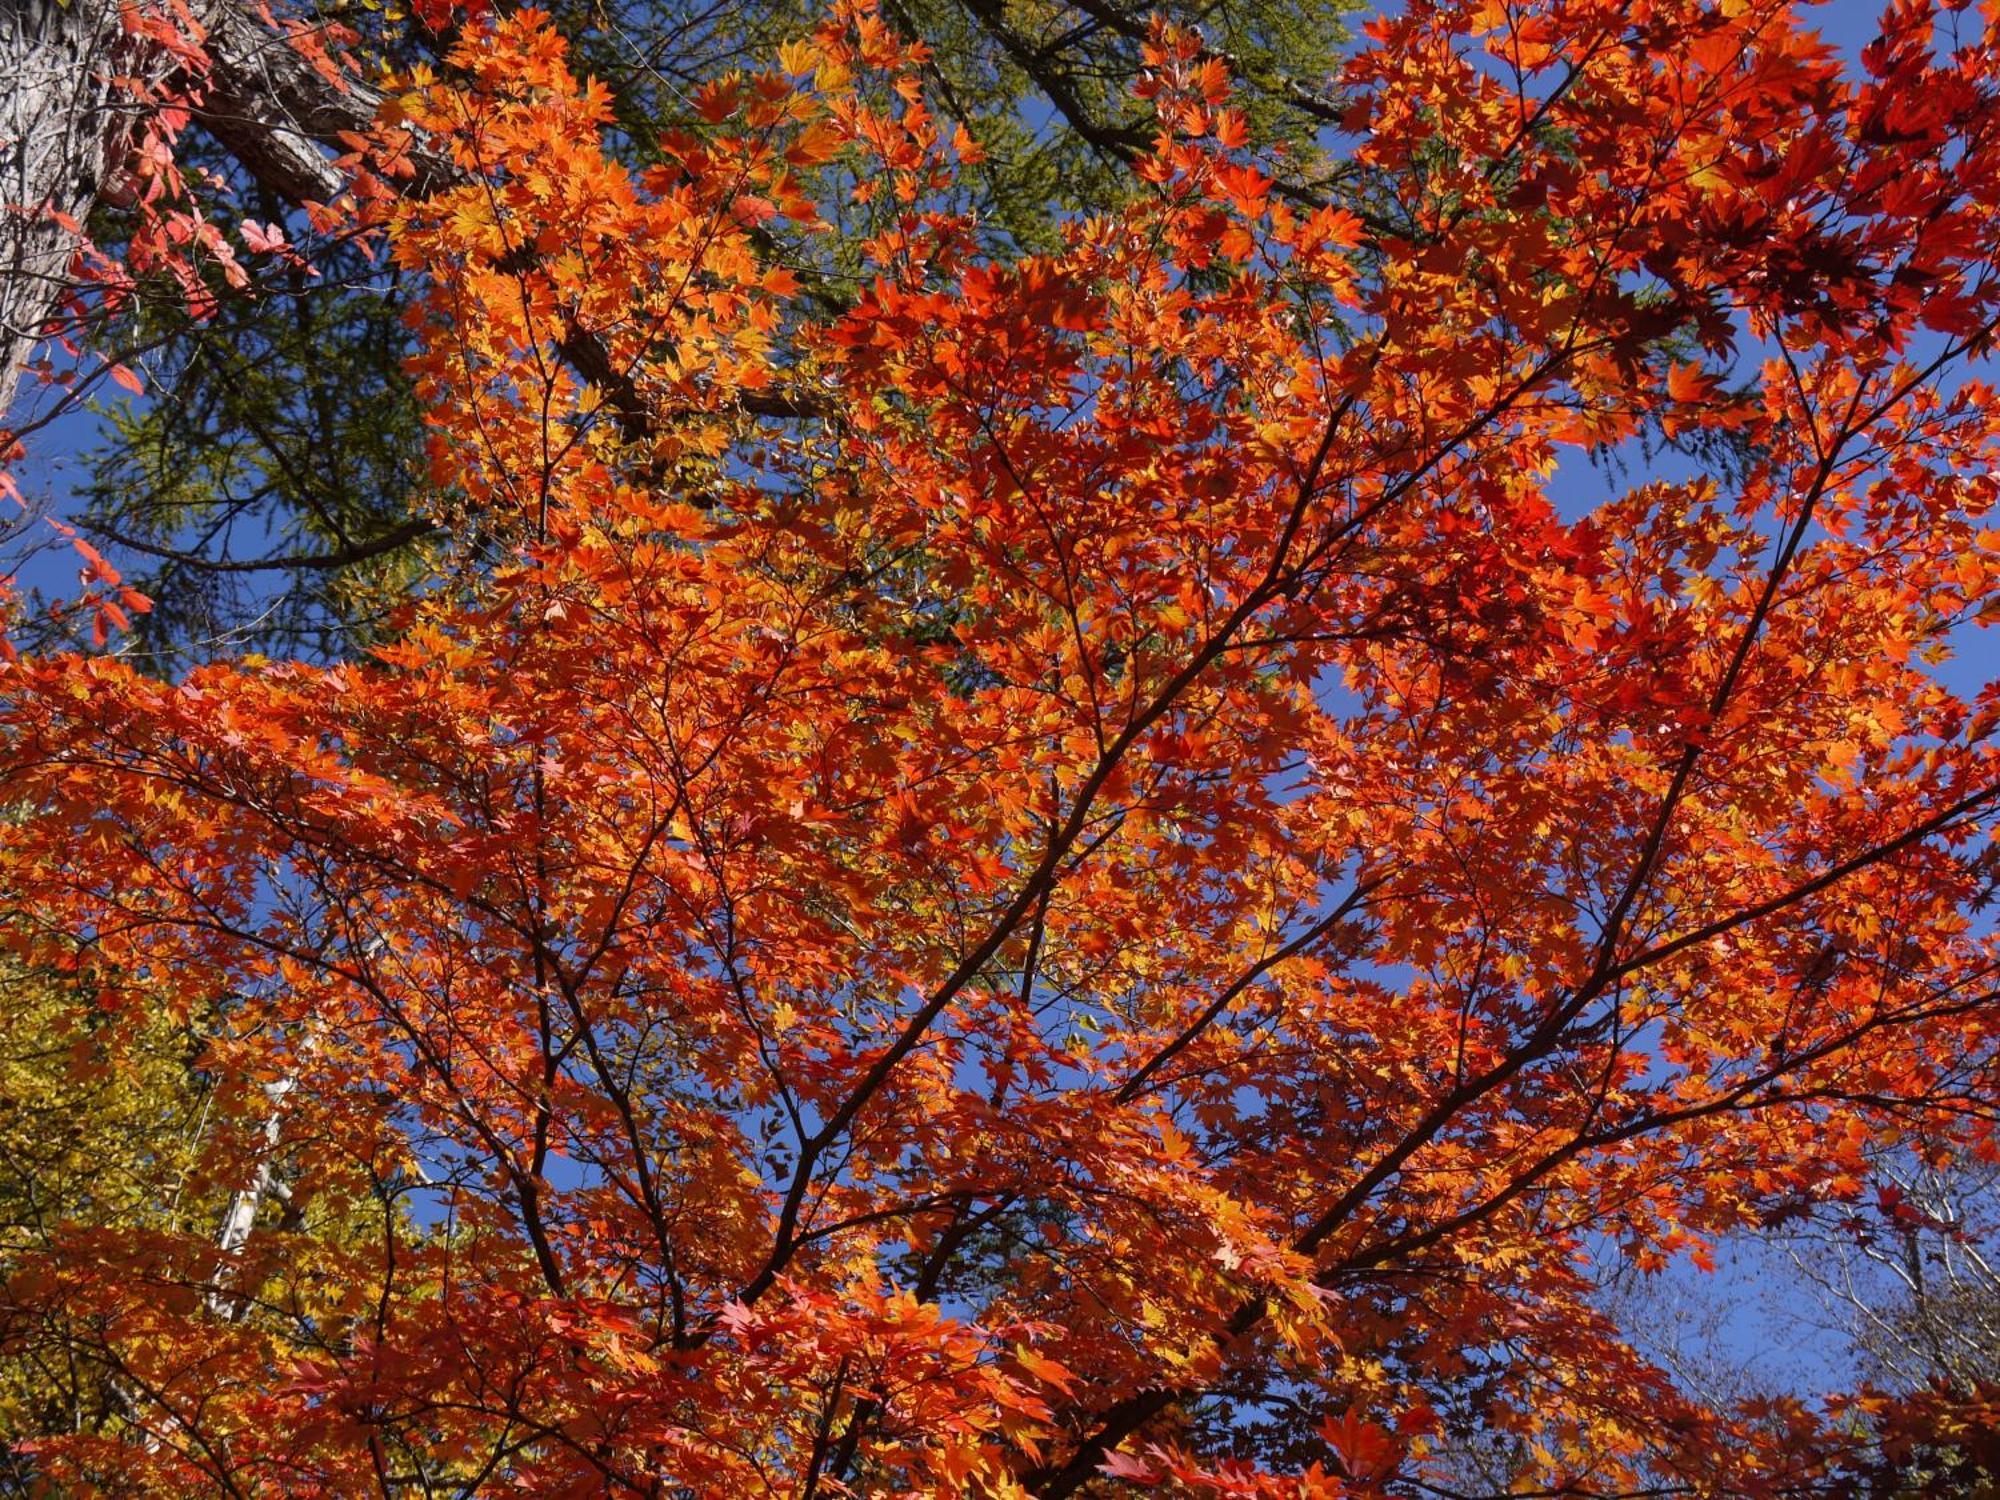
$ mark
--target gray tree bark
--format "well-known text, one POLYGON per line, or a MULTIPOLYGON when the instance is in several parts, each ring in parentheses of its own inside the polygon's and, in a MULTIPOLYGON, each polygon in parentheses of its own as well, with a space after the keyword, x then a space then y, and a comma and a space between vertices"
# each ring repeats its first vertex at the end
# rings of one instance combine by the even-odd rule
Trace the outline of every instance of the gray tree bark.
POLYGON ((0 420, 12 409, 25 365, 48 332, 70 285, 69 270, 79 243, 56 214, 80 224, 94 207, 126 132, 111 80, 131 50, 113 5, 93 0, 0 0, 0 221, 0 420))
MULTIPOLYGON (((26 364, 49 333, 71 283, 77 235, 61 221, 84 222, 122 160, 135 101, 122 96, 112 78, 144 72, 154 81, 169 80, 176 62, 124 33, 115 0, 0 0, 0 263, 0 419, 12 411, 26 364)), ((375 117, 380 95, 358 81, 343 89, 324 76, 284 38, 231 0, 195 8, 207 29, 208 68, 203 77, 187 79, 195 117, 258 183, 292 204, 333 199, 344 185, 327 152, 340 149, 341 133, 364 131, 375 117)), ((410 193, 429 193, 451 178, 449 163, 418 153, 410 193)))
MULTIPOLYGON (((345 185, 326 151, 344 151, 341 134, 365 132, 373 123, 382 100, 379 91, 356 79, 338 87, 284 38, 262 24, 232 0, 222 0, 208 22, 211 69, 196 118, 260 186, 293 205, 333 200, 345 185)), ((424 197, 463 178, 443 156, 419 150, 410 155, 415 174, 401 189, 414 197, 424 197)))

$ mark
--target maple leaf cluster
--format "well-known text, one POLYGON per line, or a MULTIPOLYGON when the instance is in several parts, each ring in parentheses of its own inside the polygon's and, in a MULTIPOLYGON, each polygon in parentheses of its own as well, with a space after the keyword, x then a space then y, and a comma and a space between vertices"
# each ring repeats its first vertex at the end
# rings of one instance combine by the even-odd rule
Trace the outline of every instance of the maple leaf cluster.
POLYGON ((1992 1152, 2000 1037, 1986 842, 2000 808, 1999 693, 1945 667, 1995 610, 2000 399, 1980 375, 2000 310, 2000 21, 1898 0, 1856 72, 1775 0, 1429 0, 1375 21, 1342 80, 1347 164, 1337 204, 1300 203, 1261 172, 1201 38, 1159 28, 1147 56, 1159 130, 1129 208, 1069 225, 1058 253, 996 259, 945 200, 968 142, 923 97, 920 55, 867 7, 845 8, 766 71, 714 83, 644 172, 606 151, 611 105, 533 11, 471 24, 446 70, 401 80, 396 124, 451 153, 454 186, 382 205, 398 260, 428 288, 415 316, 440 485, 483 519, 370 660, 336 665, 222 660, 165 683, 106 655, 24 655, 4 668, 6 937, 25 963, 76 977, 105 1016, 220 1014, 203 1066, 266 1087, 272 1113, 210 1168, 287 1191, 240 1243, 203 1229, 59 1236, 7 1289, 13 1327, 60 1306, 125 1393, 121 1421, 34 1448, 68 1493, 880 1494, 1337 1496, 1417 1493, 1467 1426, 1520 1441, 1518 1483, 1542 1492, 1788 1493, 1857 1472, 1855 1406, 1705 1404, 1647 1359, 1597 1295, 1614 1266, 1658 1267, 1803 1205, 1858 1203, 1882 1150, 1992 1152), (793 263, 841 205, 866 267, 841 307, 805 294, 793 263), (1590 451, 1650 464, 1643 484, 1594 471, 1589 507, 1557 499, 1590 451))

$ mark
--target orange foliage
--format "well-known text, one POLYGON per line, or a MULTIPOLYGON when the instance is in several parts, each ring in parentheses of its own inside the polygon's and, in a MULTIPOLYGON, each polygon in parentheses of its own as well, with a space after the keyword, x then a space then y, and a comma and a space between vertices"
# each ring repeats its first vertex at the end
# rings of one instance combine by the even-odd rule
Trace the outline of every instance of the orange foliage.
POLYGON ((1997 398, 1975 375, 1999 316, 2000 54, 1987 39, 1939 54, 1929 6, 1900 0, 1855 77, 1774 0, 1430 0, 1376 23, 1350 69, 1348 206, 1310 210, 1276 194, 1243 153, 1224 74, 1189 36, 1157 35, 1148 89, 1161 114, 1142 199, 1039 259, 988 261, 942 202, 957 150, 906 78, 917 62, 865 8, 695 101, 706 124, 636 176, 603 151, 609 104, 532 12, 480 28, 453 58, 461 84, 408 80, 401 117, 453 146, 465 183, 394 211, 396 254, 430 285, 421 368, 439 468, 513 543, 438 580, 379 659, 334 667, 225 661, 164 685, 107 658, 23 658, 5 669, 6 882, 26 899, 17 944, 152 1008, 231 999, 214 1066, 293 1081, 279 1148, 295 1194, 381 1198, 379 1245, 258 1232, 330 1288, 312 1319, 219 1315, 214 1242, 92 1238, 11 1293, 106 1308, 106 1356, 135 1369, 133 1432, 40 1448, 69 1490, 329 1494, 395 1492, 416 1473, 535 1495, 1408 1494, 1455 1421, 1522 1438, 1529 1490, 1759 1493, 1835 1474, 1849 1429, 1803 1406, 1706 1409, 1637 1353, 1592 1297, 1607 1266, 1655 1265, 1802 1205, 1858 1197, 1874 1150, 1914 1142, 1989 1152, 2000 1006, 1985 926, 2000 695, 1952 688, 1938 669, 1994 598, 1997 398), (835 192, 865 201, 869 271, 845 312, 800 297, 782 248, 817 230, 835 192), (1556 465, 1580 443, 1678 455, 1576 519, 1550 499, 1556 465), (563 352, 587 333, 619 380, 586 384, 563 352))

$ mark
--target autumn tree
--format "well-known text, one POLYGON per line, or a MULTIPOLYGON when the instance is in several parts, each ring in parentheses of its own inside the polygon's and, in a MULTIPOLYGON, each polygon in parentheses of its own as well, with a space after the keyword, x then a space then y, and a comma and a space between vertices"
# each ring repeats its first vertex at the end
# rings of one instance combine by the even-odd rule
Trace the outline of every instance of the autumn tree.
POLYGON ((133 1394, 114 1431, 35 1439, 37 1474, 75 1494, 1427 1494, 1436 1444, 1469 1421, 1513 1455, 1514 1493, 1835 1493, 1885 1460, 1880 1392, 1739 1406, 1699 1399, 1639 1353, 1594 1292, 1620 1265, 1659 1266, 1796 1207, 1859 1200, 1873 1158, 1912 1139, 1990 1162, 2000 995, 1986 926, 2000 694, 1950 667, 1992 610, 2000 401, 1982 377, 1999 308, 2000 18, 1899 1, 1852 69, 1777 0, 1479 0, 1378 17, 1341 79, 1348 207, 1299 205, 1254 163, 1225 60, 1190 32, 1156 28, 1139 88, 1156 120, 1131 205, 1071 222, 1047 254, 995 249, 954 197, 977 139, 938 123, 922 52, 874 9, 845 8, 763 70, 714 81, 643 170, 618 157, 614 102, 536 12, 474 23, 444 66, 397 80, 390 126, 433 145, 449 179, 385 210, 415 304, 433 480, 480 524, 439 513, 443 560, 365 661, 221 660, 166 682, 106 655, 24 651, 4 670, 6 939, 35 972, 86 973, 108 1013, 223 1018, 201 1066, 270 1106, 231 1160, 230 1206, 281 1176, 299 1218, 106 1231, 7 1285, 12 1327, 60 1307, 133 1394), (845 307, 817 302, 781 247, 837 222, 866 271, 845 307))

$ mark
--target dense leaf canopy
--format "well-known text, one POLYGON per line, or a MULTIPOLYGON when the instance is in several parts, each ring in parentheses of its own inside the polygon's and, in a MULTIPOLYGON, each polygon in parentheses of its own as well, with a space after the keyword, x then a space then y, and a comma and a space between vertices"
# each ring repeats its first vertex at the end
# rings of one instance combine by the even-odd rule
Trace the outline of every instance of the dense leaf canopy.
MULTIPOLYGON (((1779 0, 1427 0, 1373 20, 1340 75, 1325 202, 1263 169, 1222 48, 1163 23, 1141 45, 1130 197, 1050 226, 1039 250, 980 216, 979 141, 945 110, 951 82, 890 12, 849 4, 757 66, 690 89, 685 120, 635 156, 622 104, 548 15, 465 16, 447 57, 400 73, 349 154, 354 229, 386 236, 415 349, 406 373, 428 437, 411 520, 435 550, 351 660, 226 656, 165 676, 110 651, 18 650, 0 675, 2 934, 91 1061, 192 1029, 229 1123, 189 1146, 223 1227, 154 1206, 53 1228, 14 1254, 0 1337, 55 1339, 93 1374, 88 1419, 36 1433, 22 1460, 62 1494, 1002 1495, 1841 1494, 1969 1486, 1995 1397, 1975 1382, 1734 1401, 1704 1396, 1647 1355, 1603 1288, 1769 1224, 1864 1212, 1882 1159, 1993 1162, 2000 1009, 1990 922, 2000 690, 1965 668, 2000 577, 2000 398, 1984 378, 2000 303, 2000 19, 1899 0, 1855 67, 1779 0)), ((93 563, 99 618, 132 605, 93 563)), ((132 1075, 173 1109, 187 1078, 132 1075)))

